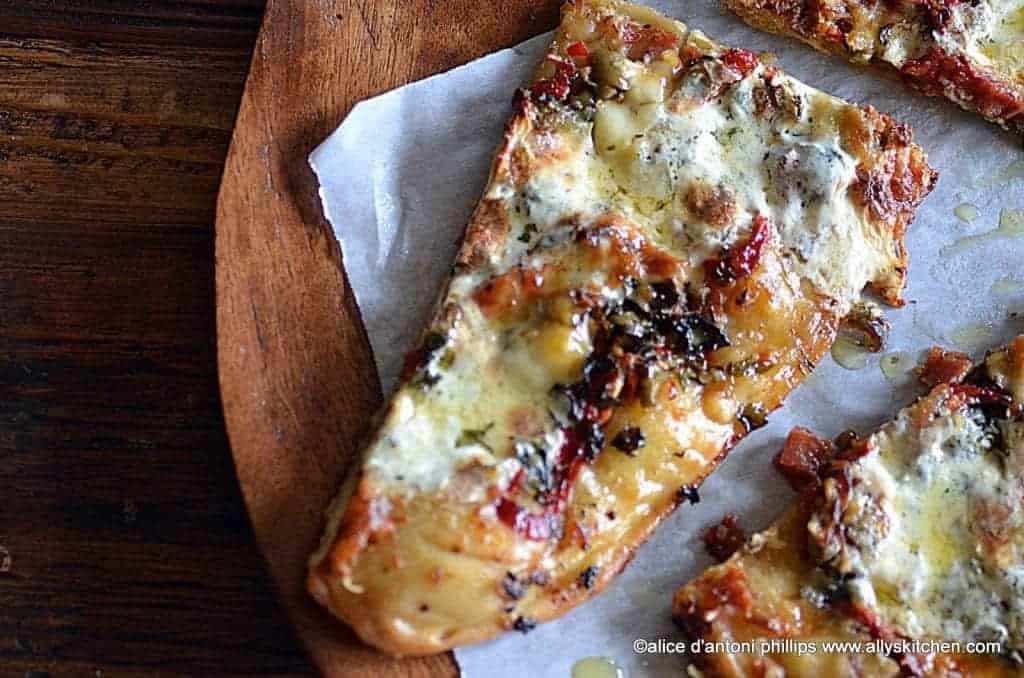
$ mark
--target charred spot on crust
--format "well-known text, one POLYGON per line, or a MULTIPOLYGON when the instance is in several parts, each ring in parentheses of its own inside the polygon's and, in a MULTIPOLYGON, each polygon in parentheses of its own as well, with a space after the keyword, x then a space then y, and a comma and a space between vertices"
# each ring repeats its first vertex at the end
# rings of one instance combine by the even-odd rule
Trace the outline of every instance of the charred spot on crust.
POLYGON ((761 428, 767 424, 768 419, 765 411, 759 404, 745 404, 738 417, 745 433, 749 433, 761 428))
POLYGON ((580 574, 580 581, 584 588, 589 590, 596 584, 600 568, 597 566, 589 566, 580 574))
POLYGON ((513 623, 513 629, 524 634, 528 633, 536 628, 537 622, 531 618, 528 617, 518 616, 513 623))
POLYGON ((636 427, 625 427, 612 439, 612 445, 617 449, 631 456, 635 456, 636 451, 641 448, 646 444, 646 440, 642 430, 636 427))
POLYGON ((440 381, 441 375, 437 372, 430 369, 430 364, 434 357, 447 346, 449 338, 446 334, 436 330, 432 330, 423 335, 418 347, 406 354, 402 372, 402 377, 409 380, 410 385, 428 388, 440 381))
POLYGON ((507 597, 513 600, 520 600, 526 593, 526 587, 517 578, 513 572, 507 572, 502 581, 502 591, 507 597))
POLYGON ((692 484, 681 486, 677 491, 676 496, 677 502, 681 502, 685 501, 691 504, 697 504, 701 501, 697 485, 692 484))

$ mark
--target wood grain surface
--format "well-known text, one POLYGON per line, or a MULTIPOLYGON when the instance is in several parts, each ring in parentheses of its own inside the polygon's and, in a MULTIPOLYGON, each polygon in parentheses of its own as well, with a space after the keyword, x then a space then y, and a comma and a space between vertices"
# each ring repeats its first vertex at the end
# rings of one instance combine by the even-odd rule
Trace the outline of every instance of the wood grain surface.
POLYGON ((219 180, 262 11, 260 0, 92 0, 0 0, 0 677, 313 675, 275 598, 251 534, 234 475, 219 405, 214 342, 214 209, 219 180))
MULTIPOLYGON (((513 44, 556 25, 557 0, 519 0, 486 4, 470 0, 381 2, 340 0, 301 3, 270 0, 256 47, 231 146, 218 205, 216 255, 218 357, 224 412, 239 478, 256 534, 283 602, 316 666, 329 676, 451 676, 457 671, 450 655, 403 661, 390 660, 359 644, 348 629, 315 606, 304 591, 305 563, 323 528, 322 514, 382 397, 352 294, 345 284, 338 246, 322 217, 306 157, 358 100, 513 44)), ((366 139, 365 153, 373 153, 373 139, 366 139)))

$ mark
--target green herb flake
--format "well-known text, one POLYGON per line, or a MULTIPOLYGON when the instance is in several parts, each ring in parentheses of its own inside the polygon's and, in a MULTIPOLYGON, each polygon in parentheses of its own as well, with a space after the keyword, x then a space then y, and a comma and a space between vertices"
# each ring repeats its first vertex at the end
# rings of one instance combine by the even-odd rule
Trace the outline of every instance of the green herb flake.
POLYGON ((467 447, 473 445, 478 445, 483 447, 492 452, 494 451, 492 447, 485 442, 484 437, 489 430, 494 427, 494 422, 490 422, 483 429, 464 429, 460 434, 456 442, 456 447, 467 447))
POLYGON ((533 223, 529 223, 525 225, 522 234, 518 238, 519 241, 525 243, 529 243, 533 237, 538 231, 537 225, 533 223))

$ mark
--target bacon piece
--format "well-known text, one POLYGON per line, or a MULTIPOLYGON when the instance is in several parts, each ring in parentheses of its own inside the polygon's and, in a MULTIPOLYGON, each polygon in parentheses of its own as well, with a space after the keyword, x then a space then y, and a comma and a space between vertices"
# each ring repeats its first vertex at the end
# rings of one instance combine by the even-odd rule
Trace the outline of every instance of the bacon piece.
POLYGON ((659 29, 649 25, 644 25, 630 21, 617 20, 613 17, 608 17, 599 23, 598 30, 603 38, 612 44, 618 44, 622 46, 627 57, 636 61, 660 54, 665 51, 678 49, 680 42, 680 38, 677 34, 659 29))
POLYGON ((819 437, 807 429, 797 426, 789 433, 782 449, 776 456, 774 460, 775 467, 787 480, 792 488, 798 492, 803 490, 808 484, 817 482, 820 469, 836 455, 836 448, 831 441, 819 437))
POLYGON ((723 562, 729 559, 746 541, 745 531, 739 526, 736 515, 729 513, 722 518, 720 522, 708 528, 704 533, 702 538, 708 553, 719 562, 723 562))
POLYGON ((744 572, 736 567, 732 567, 724 573, 717 576, 711 586, 705 591, 699 606, 701 610, 713 610, 723 605, 731 605, 743 611, 751 609, 754 602, 753 596, 744 572))
POLYGON ((943 349, 939 347, 932 347, 928 351, 924 360, 916 371, 920 382, 931 388, 943 383, 953 383, 962 381, 973 367, 970 357, 963 353, 943 349))

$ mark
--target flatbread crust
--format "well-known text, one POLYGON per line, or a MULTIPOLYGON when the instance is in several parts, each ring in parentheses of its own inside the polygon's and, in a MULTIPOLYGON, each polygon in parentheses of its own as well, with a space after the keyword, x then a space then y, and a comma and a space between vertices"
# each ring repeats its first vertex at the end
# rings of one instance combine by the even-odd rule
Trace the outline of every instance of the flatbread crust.
POLYGON ((934 388, 867 439, 849 438, 839 447, 798 428, 790 436, 776 463, 801 490, 801 501, 724 563, 711 568, 674 594, 673 613, 686 638, 714 651, 694 654, 700 675, 736 678, 744 676, 1018 676, 1024 636, 1020 615, 1024 600, 1014 584, 1017 570, 1024 564, 1024 510, 1019 499, 1024 467, 1024 335, 968 372, 968 358, 934 348, 920 374, 934 388), (825 642, 915 641, 959 641, 959 652, 826 652, 825 642), (731 650, 714 642, 812 642, 817 651, 788 651, 794 644, 766 653, 731 650), (966 653, 968 642, 997 642, 1000 651, 966 653))
POLYGON ((858 64, 868 65, 926 95, 944 97, 1016 133, 1024 134, 1024 4, 1019 0, 722 0, 724 5, 754 27, 773 33, 796 38, 823 52, 834 54, 858 64))
POLYGON ((356 468, 331 506, 322 546, 311 558, 308 585, 311 594, 371 644, 397 656, 437 652, 559 616, 605 587, 664 516, 682 502, 698 500, 697 487, 739 439, 760 425, 826 353, 843 318, 855 309, 865 285, 890 304, 900 304, 907 264, 902 234, 937 177, 905 128, 873 109, 856 107, 805 86, 749 52, 727 48, 648 9, 610 0, 579 0, 565 4, 560 29, 532 85, 519 92, 483 198, 473 216, 446 289, 356 468))

